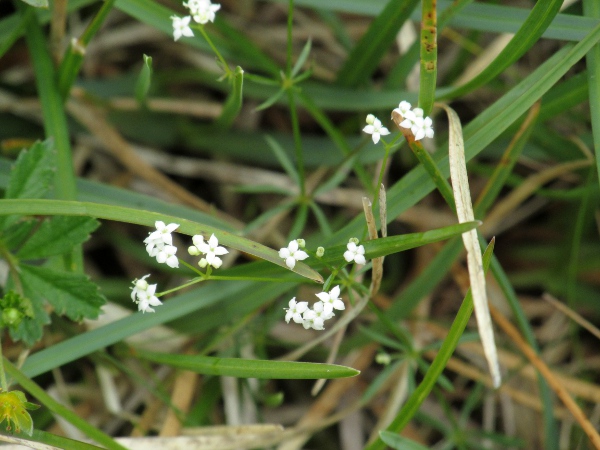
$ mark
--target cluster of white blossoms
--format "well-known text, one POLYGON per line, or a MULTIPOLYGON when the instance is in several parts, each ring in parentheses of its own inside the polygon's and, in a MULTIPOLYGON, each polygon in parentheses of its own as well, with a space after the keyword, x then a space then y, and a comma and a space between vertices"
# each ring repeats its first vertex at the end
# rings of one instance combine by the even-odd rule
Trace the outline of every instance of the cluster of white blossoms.
POLYGON ((182 4, 190 11, 190 15, 185 17, 171 16, 172 21, 174 40, 176 41, 183 36, 188 37, 193 37, 194 35, 190 25, 192 19, 197 23, 203 25, 209 22, 214 22, 216 16, 216 12, 221 8, 220 4, 214 4, 209 0, 187 0, 189 1, 182 4))
MULTIPOLYGON (((399 125, 404 128, 410 129, 416 141, 423 139, 424 137, 433 138, 434 134, 431 117, 424 117, 424 111, 420 108, 412 108, 411 104, 406 101, 401 101, 398 108, 395 108, 393 111, 401 115, 403 120, 399 125)), ((381 121, 371 114, 368 114, 366 118, 367 125, 363 129, 364 132, 371 135, 374 143, 377 144, 382 136, 390 134, 389 130, 382 125, 381 121)))
POLYGON ((178 259, 175 255, 177 248, 172 245, 172 238, 171 233, 179 227, 179 224, 172 223, 167 225, 161 221, 156 221, 155 223, 156 231, 149 233, 148 237, 144 240, 148 254, 152 257, 156 257, 157 262, 164 263, 173 268, 179 268, 179 263, 178 259))
POLYGON ((134 287, 132 289, 131 297, 132 301, 138 305, 138 310, 143 313, 148 312, 154 312, 153 306, 158 306, 163 303, 154 295, 156 290, 157 284, 150 285, 145 279, 151 275, 147 274, 140 279, 133 280, 134 287))
POLYGON ((429 117, 424 117, 424 111, 420 108, 411 109, 412 107, 410 103, 406 101, 401 101, 398 108, 395 108, 393 111, 401 115, 404 120, 399 124, 401 127, 410 129, 416 141, 423 139, 424 137, 433 138, 434 132, 432 125, 432 119, 429 117))
MULTIPOLYGON (((148 254, 152 257, 156 257, 157 262, 164 263, 173 268, 179 268, 179 260, 175 255, 177 251, 176 247, 172 245, 173 241, 171 233, 181 225, 173 223, 167 224, 161 221, 155 221, 156 230, 149 233, 148 237, 144 241, 148 254)), ((222 264, 221 256, 228 253, 228 250, 219 245, 217 237, 213 234, 205 243, 203 235, 196 235, 192 237, 193 245, 188 248, 189 254, 195 256, 204 255, 197 264, 203 269, 209 265, 217 270, 222 264)), ((134 280, 132 289, 131 298, 138 306, 138 310, 142 312, 154 312, 153 306, 158 306, 162 304, 155 294, 157 285, 155 284, 151 285, 145 280, 150 275, 146 275, 141 278, 134 280)))
POLYGON ((216 269, 222 266, 222 260, 218 257, 228 253, 228 250, 221 246, 220 246, 217 238, 213 233, 207 242, 204 241, 204 237, 201 235, 194 235, 192 238, 193 245, 188 248, 189 255, 197 256, 201 254, 206 255, 197 263, 202 269, 209 265, 216 269))
POLYGON ((312 328, 316 330, 324 330, 324 322, 334 316, 334 310, 345 310, 344 302, 339 298, 340 292, 340 287, 336 286, 328 292, 322 292, 316 295, 320 300, 314 304, 312 310, 308 306, 308 302, 297 302, 295 297, 290 300, 288 304, 289 308, 285 309, 286 313, 285 319, 287 323, 292 320, 303 325, 305 329, 312 328))
POLYGON ((281 248, 279 251, 279 256, 285 260, 287 266, 291 269, 293 269, 297 261, 302 261, 310 256, 304 251, 300 249, 300 247, 304 248, 305 242, 303 239, 298 239, 290 241, 287 248, 281 248))

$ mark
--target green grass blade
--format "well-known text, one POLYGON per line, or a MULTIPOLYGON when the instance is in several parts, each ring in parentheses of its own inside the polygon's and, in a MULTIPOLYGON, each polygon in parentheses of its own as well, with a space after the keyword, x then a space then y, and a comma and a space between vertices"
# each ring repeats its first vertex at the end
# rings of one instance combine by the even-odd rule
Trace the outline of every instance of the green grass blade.
POLYGON ((489 82, 498 75, 515 62, 528 50, 535 44, 550 24, 558 12, 562 4, 562 0, 539 0, 532 9, 527 19, 519 30, 494 61, 487 65, 483 71, 474 78, 465 84, 450 91, 440 97, 446 99, 459 97, 489 82))
MULTIPOLYGON (((57 448, 68 450, 100 450, 104 448, 98 446, 68 438, 39 430, 34 430, 32 436, 28 436, 23 433, 17 433, 13 431, 14 435, 22 439, 43 444, 57 448)), ((32 444, 31 448, 35 448, 32 444)))
POLYGON ((143 64, 137 79, 135 89, 135 97, 139 105, 146 105, 147 101, 147 96, 151 86, 153 69, 152 66, 152 58, 144 54, 143 57, 143 64))
POLYGON ((408 18, 417 5, 418 0, 406 0, 400 1, 390 0, 378 16, 371 24, 366 32, 355 46, 338 73, 337 81, 339 85, 347 87, 357 86, 369 79, 378 66, 381 59, 393 42, 399 29, 408 18))
POLYGON ((275 156, 277 160, 281 166, 296 185, 296 186, 300 186, 300 177, 297 170, 293 163, 290 159, 285 151, 277 141, 272 137, 266 134, 265 139, 275 156))
POLYGON ((48 394, 38 385, 6 359, 4 359, 4 366, 7 374, 15 380, 20 385, 32 396, 51 411, 60 416, 85 434, 90 438, 109 449, 122 450, 126 450, 126 448, 120 445, 109 436, 99 430, 77 414, 54 399, 48 394))
MULTIPOLYGON (((111 205, 84 202, 44 200, 22 200, 0 200, 0 214, 45 215, 66 215, 85 216, 131 223, 153 227, 155 222, 159 220, 169 223, 179 223, 178 233, 185 234, 191 236, 198 234, 202 234, 207 237, 214 233, 218 238, 221 244, 245 252, 283 267, 287 267, 283 259, 279 257, 278 252, 260 244, 205 224, 194 222, 180 217, 176 217, 148 211, 111 205)), ((298 262, 294 268, 294 272, 318 282, 323 283, 322 276, 305 264, 298 262)))
MULTIPOLYGON (((445 340, 425 376, 415 392, 410 397, 387 429, 387 431, 398 433, 406 426, 414 416, 435 385, 442 373, 448 361, 452 355, 464 331, 473 311, 473 301, 470 289, 466 295, 445 340)), ((483 261, 485 272, 489 268, 492 257, 494 245, 494 240, 488 246, 483 256, 483 261)), ((381 450, 385 448, 384 442, 380 438, 367 447, 367 450, 381 450)))
MULTIPOLYGON (((600 44, 595 44, 590 50, 586 56, 586 64, 588 71, 589 99, 591 116, 591 121, 594 145, 596 157, 596 166, 600 181, 600 44)), ((585 15, 594 19, 600 19, 600 2, 592 0, 584 0, 583 3, 585 15)))
POLYGON ((419 107, 423 109, 425 117, 429 115, 433 106, 434 101, 437 77, 437 19, 436 0, 422 0, 422 11, 421 34, 420 39, 421 43, 420 52, 420 76, 419 99, 418 103, 419 107))
POLYGON ((139 350, 133 350, 134 355, 146 360, 206 375, 228 376, 244 378, 273 379, 329 379, 350 377, 358 375, 360 371, 344 366, 329 364, 297 362, 215 357, 196 355, 177 355, 139 350))
POLYGON ((55 195, 61 199, 70 200, 76 198, 76 188, 68 126, 61 96, 54 81, 55 73, 51 56, 46 46, 46 40, 35 16, 28 21, 26 28, 26 38, 35 74, 38 93, 41 103, 44 126, 46 137, 54 139, 57 152, 57 171, 55 179, 55 195))

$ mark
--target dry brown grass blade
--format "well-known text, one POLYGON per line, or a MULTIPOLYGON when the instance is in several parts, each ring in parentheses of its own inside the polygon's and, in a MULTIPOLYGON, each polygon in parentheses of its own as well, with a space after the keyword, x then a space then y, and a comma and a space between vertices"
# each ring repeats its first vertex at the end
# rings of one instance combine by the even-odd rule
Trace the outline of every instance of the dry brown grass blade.
POLYGON ((111 153, 116 158, 129 170, 134 174, 157 186, 183 203, 208 213, 213 214, 229 223, 236 228, 242 228, 243 224, 236 219, 222 212, 216 210, 213 206, 176 184, 137 155, 134 149, 104 117, 97 107, 78 99, 68 101, 67 106, 69 111, 75 119, 83 125, 96 137, 102 142, 111 153))
POLYGON ((509 194, 502 200, 497 203, 487 216, 485 221, 480 230, 483 234, 488 234, 492 232, 501 221, 513 211, 526 199, 538 189, 550 181, 556 178, 575 170, 587 167, 593 164, 593 160, 582 160, 572 161, 554 166, 531 176, 509 194))
POLYGON ((545 379, 582 428, 596 449, 600 450, 600 436, 574 400, 571 397, 567 390, 555 376, 545 363, 525 341, 519 332, 497 309, 490 305, 490 311, 495 322, 513 342, 521 351, 530 362, 535 367, 545 379))
POLYGON ((379 199, 380 217, 381 233, 381 237, 387 237, 387 200, 385 187, 382 183, 379 190, 379 199))
MULTIPOLYGON (((488 305, 485 276, 483 268, 482 254, 476 231, 472 230, 461 235, 467 254, 467 263, 475 314, 481 341, 484 349, 490 372, 496 388, 501 384, 501 377, 493 331, 488 305)), ((442 105, 447 112, 449 123, 449 154, 451 178, 458 219, 460 223, 474 220, 474 215, 471 200, 464 150, 464 144, 460 119, 454 110, 446 105, 442 105)))
MULTIPOLYGON (((175 408, 184 413, 188 412, 193 399, 199 377, 195 372, 187 371, 181 371, 175 380, 173 391, 171 397, 171 405, 175 408)), ((164 437, 176 436, 180 435, 182 424, 179 418, 175 413, 173 408, 169 409, 159 434, 159 436, 164 437)))
POLYGON ((543 293, 542 298, 571 319, 583 328, 584 328, 597 338, 600 339, 600 330, 590 322, 584 318, 579 314, 573 310, 556 299, 548 293, 543 293))

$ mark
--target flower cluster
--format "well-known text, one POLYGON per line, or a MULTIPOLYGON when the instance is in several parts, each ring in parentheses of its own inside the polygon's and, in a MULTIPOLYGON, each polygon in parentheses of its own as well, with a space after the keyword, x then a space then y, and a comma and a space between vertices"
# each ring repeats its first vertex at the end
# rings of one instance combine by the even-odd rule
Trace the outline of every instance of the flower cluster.
POLYGON ((374 144, 378 143, 382 135, 384 136, 390 134, 390 131, 386 127, 382 126, 381 121, 371 114, 369 114, 366 119, 366 123, 369 124, 363 128, 363 131, 367 133, 372 135, 372 139, 374 144))
POLYGON ((192 19, 197 23, 203 25, 209 22, 214 22, 216 13, 220 8, 220 4, 214 4, 209 0, 187 0, 189 1, 182 4, 190 11, 190 15, 185 17, 171 16, 172 21, 174 40, 176 41, 183 36, 190 37, 194 36, 192 29, 190 27, 190 23, 192 19))
POLYGON ((188 248, 189 255, 197 256, 202 254, 206 255, 199 262, 198 264, 202 269, 209 265, 216 269, 222 266, 222 260, 218 257, 228 253, 228 250, 221 246, 220 246, 217 238, 213 233, 207 242, 204 241, 204 237, 201 235, 196 235, 192 237, 193 245, 188 248))
MULTIPOLYGON (((144 241, 148 253, 151 257, 155 257, 159 263, 165 263, 173 268, 179 268, 179 260, 175 255, 177 248, 173 245, 173 241, 171 233, 181 225, 173 223, 167 224, 161 221, 155 221, 156 230, 149 233, 148 237, 144 241)), ((198 264, 202 269, 208 266, 218 269, 222 264, 221 256, 228 253, 228 250, 219 245, 217 238, 213 233, 206 243, 202 235, 196 235, 192 237, 193 245, 188 248, 189 255, 205 255, 200 260, 198 264)), ((145 280, 150 275, 146 275, 141 278, 134 280, 131 295, 132 301, 138 305, 138 310, 142 312, 154 312, 153 306, 158 306, 162 304, 155 294, 157 286, 156 284, 151 285, 145 280)))
POLYGON ((399 125, 404 128, 410 129, 416 141, 423 139, 424 137, 433 138, 434 132, 432 125, 432 119, 429 117, 424 117, 424 111, 420 108, 411 109, 411 104, 405 100, 399 103, 399 107, 394 109, 393 111, 401 115, 403 120, 399 125))
POLYGON ((279 251, 279 256, 285 260, 287 266, 291 269, 293 269, 297 261, 301 261, 308 258, 308 254, 304 251, 299 249, 304 246, 305 243, 303 239, 298 239, 290 241, 287 248, 281 248, 279 251))
POLYGON ((157 284, 150 285, 145 279, 150 276, 149 274, 133 281, 134 286, 131 295, 132 301, 138 305, 138 310, 144 313, 147 312, 154 312, 153 306, 160 306, 162 303, 155 295, 157 284))
POLYGON ((285 309, 286 313, 285 319, 288 324, 291 319, 296 323, 301 323, 305 329, 312 328, 316 330, 323 330, 325 321, 335 316, 333 310, 345 310, 344 302, 339 298, 340 292, 340 287, 336 286, 328 292, 322 292, 316 295, 320 300, 314 304, 312 310, 308 306, 308 302, 297 302, 295 297, 290 300, 288 304, 289 308, 285 309))
POLYGON ((358 245, 359 242, 357 238, 351 238, 347 245, 347 251, 343 253, 344 258, 348 263, 353 261, 357 264, 363 265, 366 264, 366 260, 364 256, 365 250, 363 245, 358 245))
POLYGON ((164 263, 173 268, 179 268, 179 263, 178 259, 175 255, 177 248, 172 245, 172 238, 171 233, 179 227, 179 224, 172 223, 167 225, 161 221, 156 221, 155 223, 156 231, 149 233, 148 237, 144 240, 148 254, 152 257, 156 257, 157 262, 164 263))

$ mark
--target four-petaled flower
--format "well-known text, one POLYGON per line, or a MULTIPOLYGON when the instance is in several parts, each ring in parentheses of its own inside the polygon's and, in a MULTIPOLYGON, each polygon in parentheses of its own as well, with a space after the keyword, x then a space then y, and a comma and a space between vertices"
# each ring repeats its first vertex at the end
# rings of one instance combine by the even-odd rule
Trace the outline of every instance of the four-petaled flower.
POLYGON ((368 125, 363 128, 364 132, 372 135, 372 139, 374 144, 378 143, 380 139, 380 136, 384 136, 390 134, 390 131, 386 127, 382 126, 381 121, 371 114, 368 114, 366 120, 368 125))
POLYGON ((417 117, 414 121, 413 125, 411 128, 411 130, 414 135, 415 141, 423 139, 424 137, 433 138, 434 134, 434 131, 432 127, 432 119, 429 117, 421 118, 423 117, 417 117))
POLYGON ((206 243, 199 235, 194 243, 198 250, 206 256, 199 263, 201 267, 205 267, 206 265, 210 265, 216 269, 222 266, 222 260, 218 257, 229 253, 225 247, 219 246, 218 238, 213 233, 206 243))
POLYGON ((193 17, 195 22, 202 24, 205 24, 209 22, 214 22, 216 16, 216 12, 221 8, 221 4, 212 4, 210 0, 189 0, 186 4, 184 1, 183 5, 189 9, 191 14, 193 17))
POLYGON ((132 301, 138 305, 138 310, 144 313, 147 312, 155 312, 152 306, 157 306, 162 305, 162 302, 154 295, 156 290, 157 284, 150 285, 146 280, 149 274, 133 281, 134 286, 131 295, 132 301))
POLYGON ((190 16, 180 17, 175 16, 171 16, 172 21, 173 31, 174 40, 176 41, 183 36, 189 37, 193 37, 194 35, 189 25, 191 18, 190 16))
POLYGON ((150 255, 156 257, 157 262, 162 263, 166 263, 169 267, 174 268, 179 268, 179 261, 175 254, 177 251, 177 247, 170 245, 160 245, 155 247, 150 255))
POLYGON ((156 221, 155 223, 156 231, 150 232, 148 236, 144 241, 146 245, 146 251, 150 254, 154 248, 159 245, 172 245, 172 238, 171 233, 176 230, 179 226, 179 224, 171 223, 167 225, 161 221, 156 221))
POLYGON ((412 107, 410 103, 406 101, 401 101, 398 108, 396 108, 392 111, 399 113, 404 119, 409 112, 410 112, 412 107))
POLYGON ((301 261, 308 258, 308 254, 304 251, 299 249, 299 243, 295 240, 289 241, 288 248, 281 248, 279 251, 279 256, 285 260, 287 266, 291 269, 293 269, 297 261, 301 261))
POLYGON ((358 264, 362 265, 366 264, 366 260, 364 256, 365 250, 363 245, 357 245, 357 243, 351 241, 347 245, 347 251, 343 253, 344 258, 348 263, 353 261, 358 264))
POLYGON ((337 285, 327 293, 328 292, 322 292, 315 295, 322 301, 324 305, 331 305, 331 308, 337 310, 344 310, 345 306, 344 302, 339 298, 340 292, 340 287, 341 286, 337 285))
POLYGON ((289 308, 285 309, 286 313, 285 319, 288 324, 291 318, 295 323, 303 323, 303 319, 302 315, 308 308, 308 302, 296 302, 295 297, 289 301, 289 308))

